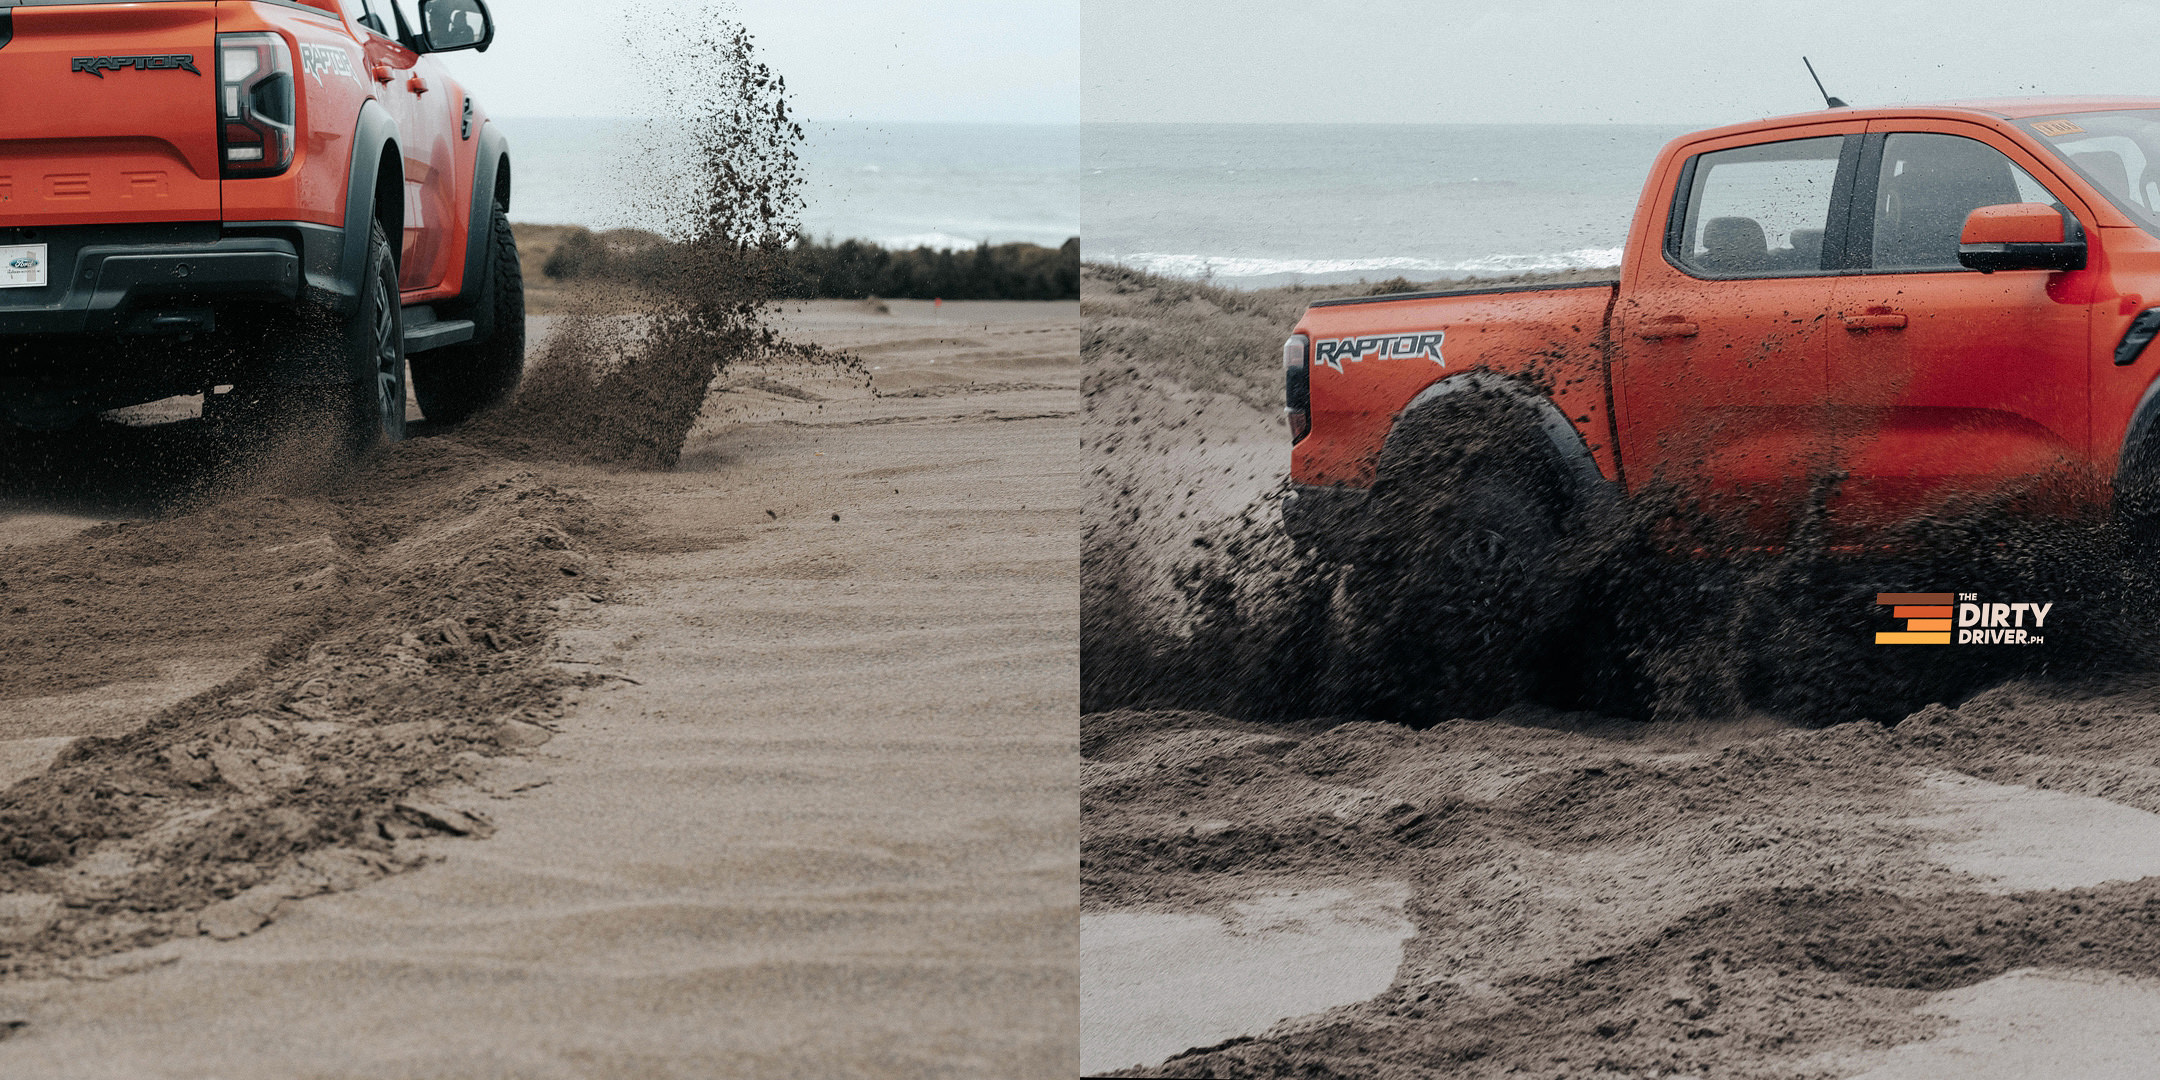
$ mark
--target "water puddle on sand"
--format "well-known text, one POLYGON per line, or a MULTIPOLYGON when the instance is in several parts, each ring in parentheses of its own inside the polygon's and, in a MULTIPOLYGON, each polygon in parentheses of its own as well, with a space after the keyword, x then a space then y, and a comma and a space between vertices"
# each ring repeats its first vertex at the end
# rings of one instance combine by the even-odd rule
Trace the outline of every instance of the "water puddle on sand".
POLYGON ((47 770, 58 755, 75 741, 72 737, 48 737, 39 738, 0 740, 0 790, 4 790, 25 779, 41 774, 47 770))
POLYGON ((1112 912, 1081 917, 1081 1069, 1087 1074, 1158 1062, 1181 1051, 1267 1030, 1279 1021, 1373 998, 1390 986, 1414 927, 1403 914, 1410 890, 1403 883, 1268 894, 1233 906, 1230 915, 1112 912))
MULTIPOLYGON (((2020 969, 1976 985, 1936 994, 1916 1011, 1952 1022, 1941 1034, 1888 1051, 1855 1080, 2024 1080, 2035 1077, 2122 1080, 2155 1076, 2160 1054, 2160 983, 2099 972, 2020 969)), ((1979 889, 1995 893, 2077 888, 2160 875, 2160 816, 2091 796, 1992 783, 1953 773, 1930 775, 1917 790, 1929 813, 1905 822, 1944 833, 1927 851, 1941 865, 1980 878, 1979 889)))
POLYGON ((1945 831, 1946 838, 1929 846, 1929 854, 1946 867, 1983 878, 1982 890, 1998 893, 2075 888, 2160 875, 2160 816, 2095 797, 1998 784, 1943 772, 1926 778, 1919 791, 1931 813, 1905 823, 1945 831))
POLYGON ((2034 1078, 2076 1078, 2080 1080, 2142 1080, 2153 1076, 2160 1057, 2160 984, 2115 975, 2026 969, 2013 971, 1976 985, 1936 995, 1918 1011, 1947 1018, 1955 1024, 1938 1037, 1892 1049, 1878 1066, 1851 1080, 2030 1080, 2034 1078))

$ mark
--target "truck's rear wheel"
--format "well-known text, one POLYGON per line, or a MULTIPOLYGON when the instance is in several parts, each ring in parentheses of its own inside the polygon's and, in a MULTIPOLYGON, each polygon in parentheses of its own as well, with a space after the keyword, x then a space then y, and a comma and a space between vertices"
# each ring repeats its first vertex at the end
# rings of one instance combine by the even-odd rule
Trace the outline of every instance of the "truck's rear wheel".
POLYGON ((380 222, 371 224, 367 285, 363 290, 361 309, 348 329, 347 346, 367 358, 363 377, 349 382, 346 415, 349 443, 356 454, 381 444, 402 441, 406 426, 407 365, 404 349, 401 300, 396 263, 380 222))
POLYGON ((2114 480, 2114 517, 2120 537, 2123 556, 2137 565, 2151 568, 2160 558, 2160 447, 2141 445, 2132 449, 2114 480))
POLYGON ((306 435, 328 440, 327 453, 338 462, 354 460, 378 446, 403 439, 406 426, 406 366, 397 264, 380 222, 371 222, 367 263, 355 311, 345 318, 303 317, 293 347, 320 355, 315 368, 345 372, 343 380, 322 384, 243 380, 225 394, 209 394, 204 399, 204 419, 242 441, 264 442, 306 435))
POLYGON ((1384 482, 1374 491, 1369 528, 1338 588, 1332 612, 1334 658, 1328 678, 1333 696, 1357 713, 1422 726, 1458 716, 1486 715, 1520 698, 1540 679, 1534 668, 1571 610, 1558 559, 1570 504, 1549 453, 1534 443, 1539 436, 1507 402, 1473 402, 1419 418, 1392 437, 1380 465, 1384 482))
POLYGON ((476 322, 474 340, 429 351, 416 356, 412 364, 415 395, 424 417, 432 423, 455 424, 508 399, 515 393, 522 377, 525 347, 525 318, 521 271, 515 241, 504 207, 499 202, 494 209, 480 289, 473 303, 459 314, 476 322))

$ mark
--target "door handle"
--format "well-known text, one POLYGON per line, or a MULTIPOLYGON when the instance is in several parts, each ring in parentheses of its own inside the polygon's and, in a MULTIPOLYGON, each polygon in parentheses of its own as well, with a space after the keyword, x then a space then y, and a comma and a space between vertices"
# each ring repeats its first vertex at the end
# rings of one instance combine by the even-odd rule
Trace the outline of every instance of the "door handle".
POLYGON ((379 83, 389 83, 393 80, 392 68, 386 63, 378 63, 370 70, 373 76, 379 83))
POLYGON ((429 88, 427 84, 423 78, 416 75, 409 80, 407 84, 409 90, 417 95, 423 95, 428 92, 429 88))
POLYGON ((1841 315, 1846 328, 1851 331, 1902 329, 1908 325, 1907 315, 1899 313, 1871 313, 1861 315, 1845 314, 1841 315))
POLYGON ((1661 322, 1644 324, 1638 330, 1638 336, 1645 340, 1657 340, 1665 338, 1696 336, 1699 332, 1698 324, 1691 322, 1661 322))

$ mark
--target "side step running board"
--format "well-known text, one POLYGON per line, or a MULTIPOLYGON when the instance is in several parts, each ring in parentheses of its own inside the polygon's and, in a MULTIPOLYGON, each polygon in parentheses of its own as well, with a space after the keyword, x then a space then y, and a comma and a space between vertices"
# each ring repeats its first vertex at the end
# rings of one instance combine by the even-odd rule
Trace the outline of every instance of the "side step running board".
POLYGON ((472 340, 476 331, 475 324, 469 320, 442 320, 437 318, 430 305, 414 305, 403 309, 405 349, 407 355, 472 340))

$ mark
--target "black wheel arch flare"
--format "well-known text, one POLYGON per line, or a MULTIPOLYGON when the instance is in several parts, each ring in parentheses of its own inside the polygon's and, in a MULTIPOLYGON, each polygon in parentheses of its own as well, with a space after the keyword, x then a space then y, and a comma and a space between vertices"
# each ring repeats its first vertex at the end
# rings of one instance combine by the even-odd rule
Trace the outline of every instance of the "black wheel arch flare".
POLYGON ((1522 380, 1487 371, 1474 371, 1446 377, 1425 388, 1398 414, 1388 436, 1391 442, 1397 432, 1418 421, 1418 412, 1463 394, 1495 394, 1525 405, 1534 413, 1541 444, 1550 450, 1552 461, 1576 495, 1576 509, 1585 509, 1618 496, 1617 485, 1604 477, 1583 435, 1551 398, 1522 380))
POLYGON ((507 211, 510 205, 511 189, 511 169, 507 140, 493 122, 483 122, 478 133, 466 252, 459 305, 467 306, 478 301, 490 249, 494 206, 499 201, 507 211))
POLYGON ((362 282, 365 275, 369 243, 368 222, 380 218, 395 250, 403 231, 404 209, 402 167, 396 122, 378 102, 364 101, 356 124, 345 209, 342 241, 335 267, 307 267, 309 285, 330 297, 331 305, 342 316, 357 310, 362 282))
POLYGON ((2122 490, 2124 478, 2138 471, 2152 472, 2160 469, 2160 434, 2160 377, 2156 377, 2143 393, 2133 412, 2120 445, 2115 487, 2118 491, 2122 490))

